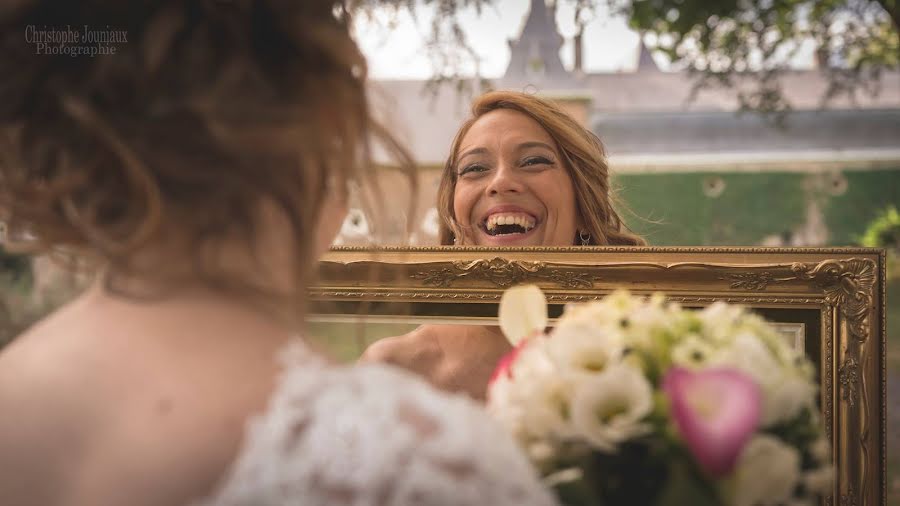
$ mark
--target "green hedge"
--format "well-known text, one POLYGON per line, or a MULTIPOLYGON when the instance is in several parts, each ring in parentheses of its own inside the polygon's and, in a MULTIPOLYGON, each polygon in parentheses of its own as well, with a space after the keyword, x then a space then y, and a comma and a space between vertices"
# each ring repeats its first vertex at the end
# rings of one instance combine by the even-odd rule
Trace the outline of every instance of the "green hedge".
POLYGON ((846 181, 846 191, 840 194, 821 182, 829 180, 829 175, 791 172, 627 174, 614 177, 613 184, 617 191, 626 224, 654 245, 759 245, 767 236, 787 234, 806 223, 807 203, 814 198, 818 204, 829 232, 828 245, 855 245, 867 226, 888 204, 900 205, 900 168, 893 170, 848 171, 838 175, 846 181), (704 192, 704 185, 718 177, 725 185, 719 196, 711 197, 704 192))

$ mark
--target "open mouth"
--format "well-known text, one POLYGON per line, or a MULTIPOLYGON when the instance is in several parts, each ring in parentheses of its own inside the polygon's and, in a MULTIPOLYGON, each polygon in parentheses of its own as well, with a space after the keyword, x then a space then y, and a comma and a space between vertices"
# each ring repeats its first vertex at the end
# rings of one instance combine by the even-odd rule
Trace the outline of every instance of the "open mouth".
POLYGON ((481 225, 483 229, 489 236, 505 236, 525 234, 535 228, 537 221, 534 217, 521 213, 499 213, 488 216, 481 225))

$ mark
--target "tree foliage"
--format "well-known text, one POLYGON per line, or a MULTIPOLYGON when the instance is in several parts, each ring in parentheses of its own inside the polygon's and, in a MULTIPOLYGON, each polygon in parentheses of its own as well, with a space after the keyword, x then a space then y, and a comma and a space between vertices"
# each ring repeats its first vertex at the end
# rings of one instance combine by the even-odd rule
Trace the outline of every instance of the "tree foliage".
POLYGON ((889 206, 880 213, 869 225, 861 238, 860 242, 863 246, 870 247, 881 247, 900 253, 900 213, 895 206, 889 206))
POLYGON ((425 42, 425 50, 432 65, 432 76, 427 83, 427 87, 433 91, 444 85, 453 85, 459 93, 468 94, 488 88, 488 84, 482 75, 480 67, 480 58, 466 35, 459 15, 468 9, 473 9, 479 17, 484 9, 494 7, 498 0, 348 0, 348 11, 351 17, 373 22, 378 18, 387 18, 387 24, 381 28, 392 29, 397 20, 402 13, 408 13, 418 22, 423 11, 433 10, 434 14, 429 21, 425 42), (474 68, 474 77, 471 72, 470 68, 474 68))
MULTIPOLYGON (((860 93, 875 95, 880 91, 881 77, 885 70, 898 68, 900 60, 900 0, 555 0, 575 6, 575 28, 579 33, 597 9, 625 16, 633 28, 655 42, 653 49, 663 52, 676 68, 683 68, 695 78, 695 92, 709 86, 723 86, 734 90, 742 110, 758 111, 778 120, 792 108, 783 90, 782 76, 790 69, 791 57, 806 44, 814 46, 819 62, 819 70, 825 74, 829 85, 822 99, 822 106, 841 94, 854 99, 860 93)), ((454 83, 461 88, 472 84, 464 69, 478 66, 478 55, 467 39, 458 15, 465 10, 474 9, 480 14, 485 8, 496 8, 500 0, 350 0, 349 10, 354 15, 371 17, 379 8, 395 15, 407 10, 415 17, 423 9, 434 10, 425 46, 435 69, 432 84, 454 83)))
POLYGON ((897 68, 900 51, 900 4, 895 0, 629 0, 616 3, 615 8, 626 15, 633 29, 655 35, 656 45, 675 65, 683 67, 697 78, 695 90, 712 85, 724 86, 735 90, 742 109, 758 111, 779 116, 791 109, 783 91, 781 77, 788 71, 791 58, 807 43, 815 49, 819 70, 826 75, 829 85, 822 99, 822 105, 841 94, 854 99, 859 92, 874 95, 879 92, 882 72, 897 68))
POLYGON ((6 282, 17 282, 29 276, 31 272, 31 266, 30 259, 26 256, 13 254, 6 251, 0 243, 0 286, 6 282))

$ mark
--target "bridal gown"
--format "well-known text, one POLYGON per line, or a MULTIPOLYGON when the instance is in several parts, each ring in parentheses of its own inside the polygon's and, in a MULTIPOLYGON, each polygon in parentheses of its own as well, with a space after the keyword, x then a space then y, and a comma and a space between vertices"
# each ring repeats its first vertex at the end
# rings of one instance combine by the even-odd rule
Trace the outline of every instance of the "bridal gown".
POLYGON ((282 353, 283 371, 265 412, 249 422, 241 451, 215 494, 201 505, 280 505, 389 506, 436 505, 540 506, 556 504, 551 494, 542 486, 534 470, 508 434, 493 423, 475 402, 464 396, 441 393, 410 374, 381 364, 337 366, 326 363, 297 339, 282 353))

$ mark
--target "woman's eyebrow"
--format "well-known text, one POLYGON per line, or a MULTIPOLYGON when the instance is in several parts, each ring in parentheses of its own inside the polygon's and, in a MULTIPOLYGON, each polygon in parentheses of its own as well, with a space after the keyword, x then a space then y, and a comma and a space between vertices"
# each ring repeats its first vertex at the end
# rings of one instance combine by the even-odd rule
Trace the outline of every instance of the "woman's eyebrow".
POLYGON ((476 154, 484 154, 488 152, 487 148, 481 147, 476 147, 465 152, 461 154, 458 158, 458 160, 461 160, 468 156, 476 154))
POLYGON ((555 149, 551 146, 543 142, 537 141, 528 141, 522 143, 517 146, 517 149, 520 151, 530 148, 537 147, 545 148, 552 152, 555 152, 555 149))

